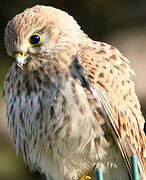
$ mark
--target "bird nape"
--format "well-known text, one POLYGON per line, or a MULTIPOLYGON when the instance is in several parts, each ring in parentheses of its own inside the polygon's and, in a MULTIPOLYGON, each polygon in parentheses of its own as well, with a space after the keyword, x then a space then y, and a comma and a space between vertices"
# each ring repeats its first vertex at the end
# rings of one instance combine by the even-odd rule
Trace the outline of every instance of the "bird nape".
POLYGON ((6 26, 4 39, 7 52, 13 58, 14 62, 8 71, 4 83, 4 90, 7 109, 7 119, 17 152, 22 152, 25 161, 31 169, 36 169, 45 175, 47 179, 62 180, 73 180, 86 179, 90 178, 95 179, 95 169, 102 169, 105 180, 124 180, 130 179, 131 173, 131 167, 130 158, 133 154, 137 156, 140 178, 143 180, 146 178, 146 137, 143 130, 144 126, 144 119, 140 109, 140 105, 136 95, 134 82, 132 77, 134 73, 129 64, 128 59, 121 54, 117 49, 103 42, 96 42, 89 38, 80 28, 76 21, 67 13, 53 7, 36 5, 15 16, 6 26))

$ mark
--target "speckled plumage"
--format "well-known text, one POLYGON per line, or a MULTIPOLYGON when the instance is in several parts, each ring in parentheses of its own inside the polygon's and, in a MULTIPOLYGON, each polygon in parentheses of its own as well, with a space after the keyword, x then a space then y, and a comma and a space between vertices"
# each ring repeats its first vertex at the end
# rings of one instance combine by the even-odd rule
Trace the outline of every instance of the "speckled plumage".
POLYGON ((103 168, 105 180, 117 180, 130 179, 131 167, 129 160, 131 155, 136 154, 138 159, 140 174, 142 180, 146 179, 146 138, 143 129, 144 123, 144 119, 141 112, 139 102, 135 93, 134 83, 132 77, 135 74, 129 65, 129 61, 115 48, 105 43, 92 41, 80 28, 74 19, 66 13, 60 10, 51 7, 39 6, 37 5, 14 17, 8 24, 5 31, 5 43, 8 54, 12 56, 17 52, 22 52, 26 55, 29 55, 25 61, 22 68, 19 68, 16 63, 11 66, 6 76, 4 84, 4 92, 7 108, 7 116, 10 129, 17 151, 21 151, 25 161, 32 169, 36 169, 45 174, 47 179, 62 180, 77 180, 84 175, 90 175, 94 180, 95 176, 95 168, 103 168), (38 46, 30 47, 28 43, 28 38, 34 33, 39 33, 42 37, 42 41, 38 46))

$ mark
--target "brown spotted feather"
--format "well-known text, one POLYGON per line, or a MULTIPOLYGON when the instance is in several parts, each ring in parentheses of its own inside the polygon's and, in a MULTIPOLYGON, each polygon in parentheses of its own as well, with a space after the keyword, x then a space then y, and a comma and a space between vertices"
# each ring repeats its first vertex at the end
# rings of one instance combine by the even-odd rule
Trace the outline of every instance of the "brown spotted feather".
POLYGON ((127 59, 117 50, 109 45, 105 44, 106 43, 101 43, 99 48, 99 44, 97 44, 97 48, 92 46, 83 48, 78 54, 78 59, 84 68, 93 87, 97 92, 100 100, 103 105, 107 115, 107 119, 106 122, 108 126, 112 131, 111 131, 114 138, 122 152, 124 157, 125 158, 130 169, 131 169, 130 160, 130 155, 137 155, 141 177, 144 178, 146 171, 146 148, 145 146, 146 142, 146 138, 143 130, 144 128, 144 119, 141 112, 139 102, 135 93, 135 88, 133 78, 132 76, 134 75, 133 71, 130 67, 127 59))

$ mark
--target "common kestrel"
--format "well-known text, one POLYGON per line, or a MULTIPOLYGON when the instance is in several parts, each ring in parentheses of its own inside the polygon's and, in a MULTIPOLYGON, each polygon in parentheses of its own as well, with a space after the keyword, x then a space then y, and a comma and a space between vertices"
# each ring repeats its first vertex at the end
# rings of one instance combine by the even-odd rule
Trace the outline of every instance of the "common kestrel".
POLYGON ((141 180, 146 179, 146 137, 143 130, 144 126, 144 119, 141 112, 139 102, 135 92, 133 77, 134 73, 130 67, 128 59, 123 56, 117 49, 103 42, 96 42, 90 39, 80 28, 76 21, 68 14, 56 8, 36 5, 15 16, 7 25, 5 31, 5 43, 8 54, 13 57, 14 62, 7 73, 4 84, 4 92, 7 108, 7 113, 8 123, 17 151, 22 152, 25 161, 32 169, 36 169, 45 174, 47 179, 60 180, 71 180, 88 179, 89 175, 94 180, 95 178, 95 169, 102 168, 105 180, 126 180, 130 179, 131 173, 131 164, 129 159, 131 155, 137 155, 139 169, 141 180))

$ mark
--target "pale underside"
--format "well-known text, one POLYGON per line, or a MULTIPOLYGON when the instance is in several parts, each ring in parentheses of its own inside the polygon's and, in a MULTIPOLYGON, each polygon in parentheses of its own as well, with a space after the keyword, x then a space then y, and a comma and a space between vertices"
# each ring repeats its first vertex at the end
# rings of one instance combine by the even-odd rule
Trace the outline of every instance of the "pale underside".
MULTIPOLYGON (((11 112, 11 116, 9 116, 11 109, 10 102, 8 110, 9 122, 11 130, 11 134, 14 138, 16 142, 16 148, 21 150, 24 156, 25 160, 32 168, 36 167, 46 174, 53 177, 52 179, 58 180, 71 179, 78 180, 82 175, 87 174, 91 176, 94 180, 95 172, 95 168, 101 168, 105 171, 104 178, 107 179, 117 179, 118 174, 122 171, 123 176, 119 177, 122 178, 128 179, 128 172, 121 155, 121 153, 115 144, 109 132, 105 132, 101 127, 105 127, 105 131, 107 131, 103 117, 97 113, 96 115, 101 122, 99 125, 95 116, 94 116, 90 106, 90 101, 94 100, 93 96, 88 97, 84 88, 71 77, 69 81, 62 85, 58 92, 54 88, 50 93, 44 86, 44 94, 42 97, 42 91, 36 93, 32 93, 27 98, 24 91, 19 97, 16 97, 15 103, 13 103, 15 109, 17 109, 17 115, 15 110, 11 112), (42 98, 42 103, 38 100, 42 98), (109 137, 104 138, 109 134, 109 137)), ((9 97, 8 102, 13 101, 13 97, 9 97)), ((96 105, 93 109, 100 107, 100 106, 97 102, 96 105)))

